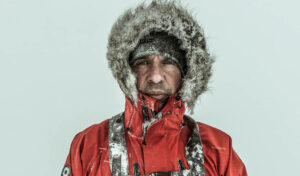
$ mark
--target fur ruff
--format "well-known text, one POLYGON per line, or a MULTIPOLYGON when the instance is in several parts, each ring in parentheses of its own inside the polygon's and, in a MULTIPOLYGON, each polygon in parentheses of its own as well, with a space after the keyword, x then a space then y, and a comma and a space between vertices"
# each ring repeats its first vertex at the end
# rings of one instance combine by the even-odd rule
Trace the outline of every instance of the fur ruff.
POLYGON ((191 111, 192 112, 199 95, 207 90, 207 84, 211 75, 212 63, 214 62, 214 58, 209 53, 206 47, 206 43, 203 31, 197 22, 190 13, 177 2, 161 0, 155 0, 148 4, 142 3, 134 9, 130 9, 120 16, 113 26, 109 38, 107 56, 108 62, 114 76, 117 80, 122 90, 126 96, 135 102, 137 102, 137 96, 136 77, 129 66, 128 59, 130 54, 136 47, 140 39, 154 31, 163 31, 178 38, 182 42, 180 47, 188 53, 186 53, 187 65, 187 73, 183 79, 183 83, 179 93, 182 100, 191 111))

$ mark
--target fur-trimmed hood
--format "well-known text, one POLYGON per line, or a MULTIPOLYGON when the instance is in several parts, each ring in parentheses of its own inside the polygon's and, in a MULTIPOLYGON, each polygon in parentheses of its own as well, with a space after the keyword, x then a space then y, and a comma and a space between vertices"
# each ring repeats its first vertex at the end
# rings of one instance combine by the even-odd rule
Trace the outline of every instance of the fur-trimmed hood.
POLYGON ((126 96, 136 102, 138 93, 136 85, 136 78, 129 65, 128 60, 130 54, 136 47, 140 39, 152 32, 166 32, 171 35, 177 37, 181 42, 181 49, 186 50, 187 72, 183 79, 183 83, 179 93, 183 102, 186 103, 187 106, 192 112, 196 101, 200 94, 207 90, 207 84, 211 75, 212 64, 214 60, 207 51, 205 37, 202 29, 197 22, 186 9, 182 7, 179 3, 173 1, 155 0, 148 4, 142 3, 134 9, 130 9, 120 16, 113 26, 109 37, 107 54, 107 58, 114 77, 116 78, 122 90, 126 96))

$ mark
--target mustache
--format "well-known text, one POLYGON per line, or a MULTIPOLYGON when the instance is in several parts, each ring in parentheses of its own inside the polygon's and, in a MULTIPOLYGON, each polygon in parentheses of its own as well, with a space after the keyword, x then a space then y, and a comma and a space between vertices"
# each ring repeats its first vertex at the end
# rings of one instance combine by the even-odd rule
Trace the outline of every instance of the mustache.
POLYGON ((154 90, 159 90, 167 94, 170 94, 171 90, 171 89, 165 87, 163 83, 158 83, 148 82, 145 88, 145 91, 146 93, 151 91, 154 90))

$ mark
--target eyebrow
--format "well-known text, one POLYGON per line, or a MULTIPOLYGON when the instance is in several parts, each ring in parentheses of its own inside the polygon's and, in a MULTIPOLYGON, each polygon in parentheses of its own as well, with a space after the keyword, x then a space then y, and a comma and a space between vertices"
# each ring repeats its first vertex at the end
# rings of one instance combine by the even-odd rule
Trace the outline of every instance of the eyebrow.
POLYGON ((131 64, 130 62, 131 66, 135 66, 135 64, 144 60, 150 59, 148 58, 145 56, 146 57, 142 57, 135 59, 131 64))
POLYGON ((136 61, 151 59, 148 57, 145 56, 138 58, 133 61, 133 63, 138 62, 136 61))

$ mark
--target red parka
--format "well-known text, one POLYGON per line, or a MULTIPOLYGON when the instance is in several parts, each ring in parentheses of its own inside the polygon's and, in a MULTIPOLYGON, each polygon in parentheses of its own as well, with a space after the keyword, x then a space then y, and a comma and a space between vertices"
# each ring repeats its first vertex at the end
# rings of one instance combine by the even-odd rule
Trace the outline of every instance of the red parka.
MULTIPOLYGON (((168 101, 161 110, 161 118, 154 120, 147 125, 143 124, 143 107, 147 106, 149 110, 149 121, 153 117, 154 111, 160 111, 157 100, 147 96, 139 94, 138 106, 133 105, 129 99, 126 99, 126 105, 124 115, 124 124, 126 144, 128 153, 128 165, 129 175, 134 175, 134 168, 138 163, 139 174, 144 175, 161 172, 166 173, 172 171, 179 171, 181 167, 188 170, 189 166, 185 156, 185 147, 191 135, 191 130, 185 122, 184 117, 185 107, 181 100, 176 95, 170 96, 168 101), (180 159, 181 166, 177 166, 180 159)), ((76 135, 71 145, 70 151, 61 176, 111 176, 111 170, 109 161, 108 138, 109 119, 88 128, 76 135)), ((245 166, 232 147, 232 142, 230 136, 223 132, 217 129, 197 121, 204 155, 204 162, 205 172, 207 176, 247 176, 245 166)))

